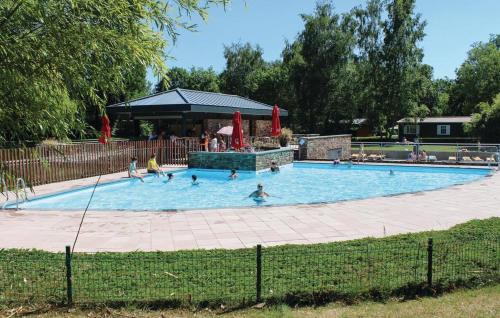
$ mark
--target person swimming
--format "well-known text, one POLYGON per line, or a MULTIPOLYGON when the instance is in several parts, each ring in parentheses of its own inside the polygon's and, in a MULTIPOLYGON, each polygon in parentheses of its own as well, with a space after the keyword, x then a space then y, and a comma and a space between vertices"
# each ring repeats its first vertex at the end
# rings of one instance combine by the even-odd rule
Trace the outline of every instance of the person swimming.
POLYGON ((249 195, 249 198, 252 198, 257 201, 263 201, 265 197, 269 197, 270 195, 267 193, 263 191, 263 185, 259 183, 257 186, 257 190, 256 190, 249 195))
POLYGON ((196 179, 198 179, 196 175, 192 175, 192 183, 190 183, 194 186, 195 185, 199 185, 199 181, 196 179))
POLYGON ((391 174, 391 176, 396 174, 394 172, 391 168, 389 174, 390 176, 391 174))
POLYGON ((229 179, 233 180, 237 178, 238 178, 238 174, 237 174, 235 169, 233 169, 232 168, 231 173, 229 177, 229 179))
POLYGON ((280 168, 279 167, 276 163, 277 162, 273 161, 271 162, 271 166, 270 168, 271 172, 276 173, 280 172, 280 168))
POLYGON ((173 181, 174 176, 173 173, 168 173, 167 175, 168 179, 162 182, 167 183, 173 181))

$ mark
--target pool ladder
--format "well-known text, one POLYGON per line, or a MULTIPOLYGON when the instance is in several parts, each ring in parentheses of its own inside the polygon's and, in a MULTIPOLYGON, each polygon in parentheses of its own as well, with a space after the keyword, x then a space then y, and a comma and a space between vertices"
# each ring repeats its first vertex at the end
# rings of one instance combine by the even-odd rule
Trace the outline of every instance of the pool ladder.
MULTIPOLYGON (((18 178, 16 181, 16 193, 15 191, 16 199, 16 209, 19 209, 19 197, 20 199, 19 191, 21 188, 24 193, 24 200, 28 202, 28 195, 26 189, 26 184, 23 178, 18 178)), ((6 182, 4 177, 0 177, 0 185, 2 188, 2 192, 0 193, 5 196, 6 200, 2 206, 3 210, 7 204, 9 200, 9 192, 7 187, 6 182)))

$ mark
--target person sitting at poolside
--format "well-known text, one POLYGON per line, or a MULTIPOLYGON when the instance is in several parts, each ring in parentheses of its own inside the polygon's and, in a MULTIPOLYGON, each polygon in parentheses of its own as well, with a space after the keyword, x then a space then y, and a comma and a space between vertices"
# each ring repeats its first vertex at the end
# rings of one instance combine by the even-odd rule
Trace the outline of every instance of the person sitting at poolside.
POLYGON ((417 157, 415 153, 413 152, 411 152, 408 157, 408 161, 411 162, 412 162, 416 161, 417 157))
POLYGON ((280 168, 279 167, 276 163, 277 162, 273 161, 271 162, 271 166, 270 168, 271 172, 276 173, 280 172, 280 168))
POLYGON ((147 172, 150 173, 156 174, 157 176, 161 175, 159 174, 164 175, 164 172, 161 170, 156 161, 156 155, 154 154, 152 154, 147 164, 147 172))
POLYGON ((422 150, 419 156, 419 160, 422 161, 427 161, 427 155, 425 151, 426 150, 422 150))
POLYGON ((194 186, 195 186, 199 185, 199 181, 197 181, 197 177, 196 175, 192 175, 192 183, 190 183, 194 186))
POLYGON ((136 157, 132 157, 131 160, 131 162, 129 166, 128 174, 129 178, 135 178, 139 179, 143 182, 144 182, 143 177, 139 174, 136 166, 137 162, 137 158, 136 157))
POLYGON ((339 165, 340 164, 340 160, 338 159, 334 159, 333 161, 333 165, 339 165))
POLYGON ((233 180, 237 178, 238 178, 238 174, 237 174, 235 169, 233 169, 232 168, 231 173, 229 177, 229 179, 233 180))
POLYGON ((257 190, 253 192, 249 195, 249 198, 259 199, 261 200, 265 198, 270 196, 269 194, 263 191, 263 185, 259 183, 257 186, 257 190))

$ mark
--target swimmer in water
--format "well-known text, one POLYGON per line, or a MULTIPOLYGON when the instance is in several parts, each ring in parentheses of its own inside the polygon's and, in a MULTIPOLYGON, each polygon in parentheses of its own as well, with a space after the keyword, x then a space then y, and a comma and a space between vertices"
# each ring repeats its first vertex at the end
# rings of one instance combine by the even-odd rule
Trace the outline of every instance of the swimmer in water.
POLYGON ((195 185, 199 185, 199 181, 197 181, 197 177, 196 175, 192 175, 192 183, 193 187, 195 185))
POLYGON ((237 174, 235 169, 233 169, 232 168, 231 173, 229 177, 229 179, 233 180, 237 178, 238 178, 238 174, 237 174))
POLYGON ((173 181, 174 175, 172 173, 168 173, 167 175, 168 179, 165 181, 163 182, 166 183, 173 181))
POLYGON ((393 170, 391 169, 389 173, 389 175, 394 175, 395 174, 393 170))
POLYGON ((255 199, 259 200, 263 200, 265 197, 269 197, 270 195, 267 193, 263 191, 263 185, 259 183, 257 186, 257 190, 253 192, 249 195, 249 198, 253 198, 255 201, 255 199))
POLYGON ((271 172, 276 173, 280 172, 280 168, 279 167, 276 163, 277 162, 273 161, 271 162, 271 166, 270 168, 271 172))

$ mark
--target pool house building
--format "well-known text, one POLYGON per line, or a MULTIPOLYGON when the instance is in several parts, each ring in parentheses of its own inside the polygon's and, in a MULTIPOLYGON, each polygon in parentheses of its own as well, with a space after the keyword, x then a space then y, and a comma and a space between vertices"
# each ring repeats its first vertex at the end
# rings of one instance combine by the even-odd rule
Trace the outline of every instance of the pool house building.
MULTIPOLYGON (((113 105, 107 106, 107 111, 113 122, 119 121, 120 130, 116 133, 123 136, 140 136, 140 121, 147 121, 153 124, 157 133, 180 136, 200 136, 203 131, 215 133, 224 126, 231 126, 233 113, 239 110, 242 115, 244 136, 270 136, 271 130, 272 106, 240 96, 217 93, 176 88, 171 90, 113 105)), ((280 108, 280 116, 284 119, 288 116, 288 112, 280 108)))

